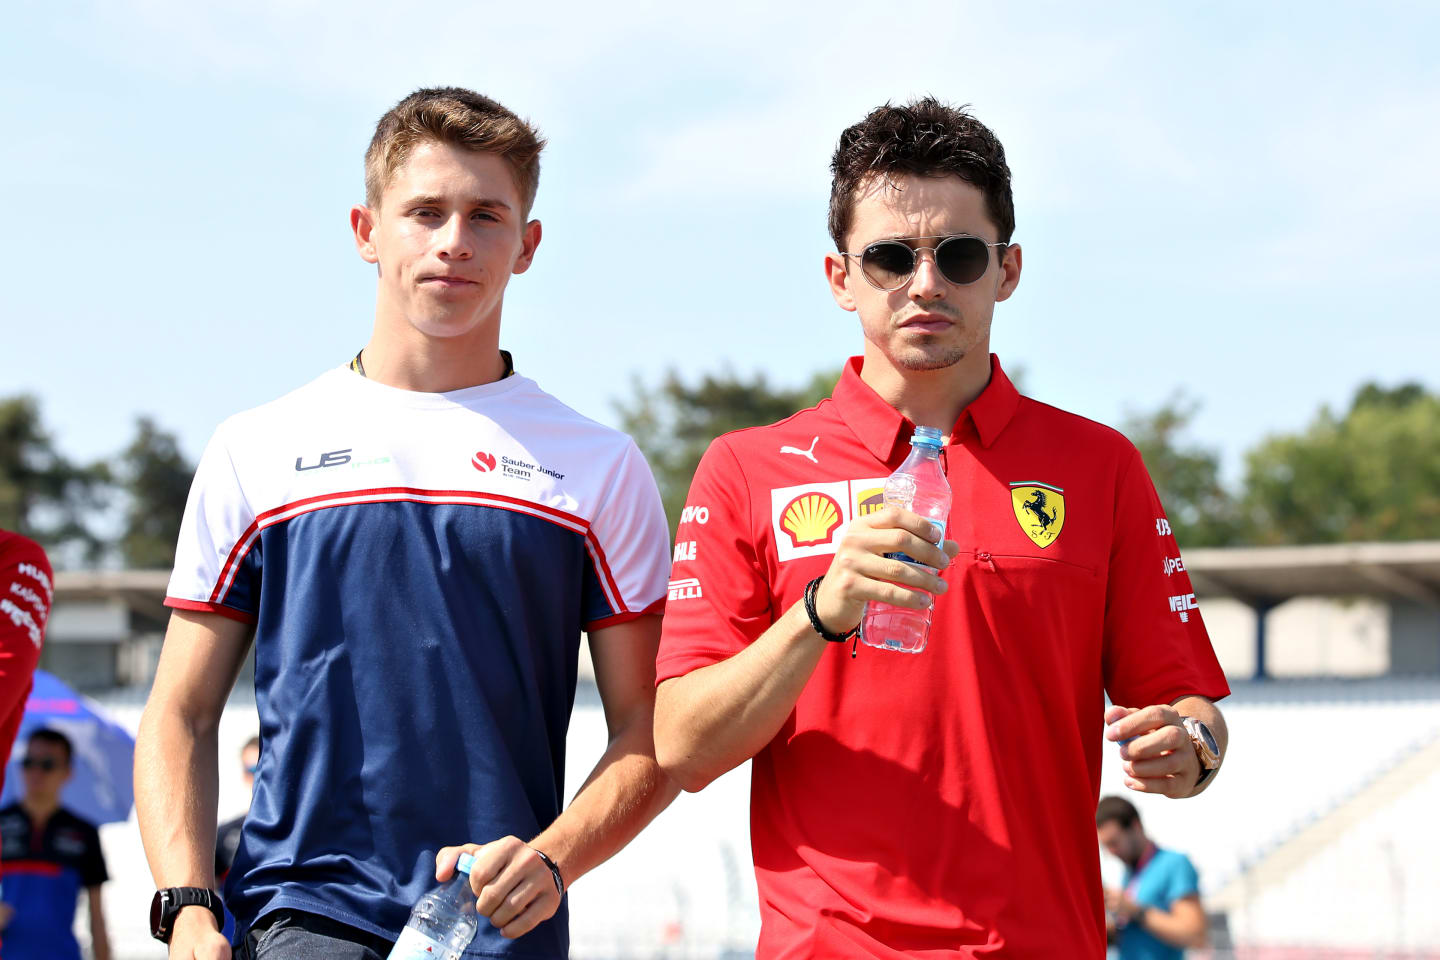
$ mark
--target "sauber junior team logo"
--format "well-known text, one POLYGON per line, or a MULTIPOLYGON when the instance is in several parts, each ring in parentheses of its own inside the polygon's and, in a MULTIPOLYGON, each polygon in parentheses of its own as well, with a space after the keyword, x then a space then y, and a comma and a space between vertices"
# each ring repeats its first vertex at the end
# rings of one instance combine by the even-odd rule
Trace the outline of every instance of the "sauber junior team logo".
POLYGON ((780 525, 796 547, 804 547, 829 542, 835 530, 842 522, 841 508, 834 498, 822 493, 807 493, 793 499, 782 511, 780 525))
POLYGON ((1013 510, 1020 527, 1033 542, 1042 549, 1047 547, 1057 539, 1063 527, 1065 518, 1065 500, 1063 490, 1053 485, 1037 482, 1010 483, 1013 510))
POLYGON ((496 457, 492 454, 482 451, 477 451, 472 458, 472 465, 478 470, 482 472, 489 472, 495 469, 497 462, 496 457))

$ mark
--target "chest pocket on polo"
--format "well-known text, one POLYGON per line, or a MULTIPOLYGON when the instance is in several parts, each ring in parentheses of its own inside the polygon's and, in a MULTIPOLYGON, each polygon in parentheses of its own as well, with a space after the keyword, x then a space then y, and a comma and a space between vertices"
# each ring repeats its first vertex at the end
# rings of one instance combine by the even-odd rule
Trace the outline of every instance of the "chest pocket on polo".
POLYGON ((1078 676, 1098 675, 1105 609, 1105 582, 1095 569, 1070 560, 1047 556, 991 552, 979 548, 958 555, 947 575, 953 593, 970 606, 972 633, 977 661, 991 660, 996 671, 1033 685, 1035 692, 1054 694, 1072 687, 1078 676))

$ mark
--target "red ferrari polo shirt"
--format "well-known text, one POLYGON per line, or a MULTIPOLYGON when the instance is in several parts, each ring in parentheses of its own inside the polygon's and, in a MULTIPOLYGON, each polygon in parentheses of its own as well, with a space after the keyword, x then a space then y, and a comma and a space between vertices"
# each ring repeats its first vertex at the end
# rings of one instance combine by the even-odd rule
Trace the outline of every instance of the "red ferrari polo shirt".
MULTIPOLYGON (((929 645, 918 655, 836 644, 827 651, 778 735, 753 759, 751 827, 762 919, 758 957, 1096 957, 1104 954, 1104 924, 1094 813, 1100 783, 1104 696, 1129 707, 1168 703, 1188 693, 1220 698, 1228 693, 1158 498, 1135 448, 1114 430, 1020 396, 993 356, 990 384, 960 417, 941 456, 954 494, 947 536, 959 542, 960 554, 944 574, 950 589, 937 600, 929 645)), ((914 426, 860 380, 860 358, 851 358, 831 398, 776 424, 731 433, 713 442, 698 468, 678 530, 657 682, 727 659, 755 639, 801 596, 805 583, 826 571, 849 519, 879 508, 883 479, 903 461, 914 426)))

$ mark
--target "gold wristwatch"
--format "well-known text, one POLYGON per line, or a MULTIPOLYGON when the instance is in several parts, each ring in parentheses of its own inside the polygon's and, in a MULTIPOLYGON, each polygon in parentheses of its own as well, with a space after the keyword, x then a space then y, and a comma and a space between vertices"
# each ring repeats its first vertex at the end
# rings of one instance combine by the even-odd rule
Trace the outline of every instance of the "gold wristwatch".
POLYGON ((1208 780, 1221 763, 1221 757, 1218 744, 1207 725, 1193 717, 1185 716, 1182 720, 1182 725, 1191 740, 1201 767, 1201 771, 1195 785, 1196 790, 1208 780))

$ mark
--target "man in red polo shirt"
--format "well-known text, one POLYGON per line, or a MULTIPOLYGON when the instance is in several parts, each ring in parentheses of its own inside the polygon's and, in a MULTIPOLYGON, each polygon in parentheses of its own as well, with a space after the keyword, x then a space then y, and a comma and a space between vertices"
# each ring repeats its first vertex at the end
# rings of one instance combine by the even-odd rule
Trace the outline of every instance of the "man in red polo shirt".
POLYGON ((758 957, 1103 957, 1103 900, 1093 822, 1105 738, 1119 743, 1131 790, 1185 798, 1207 787, 1227 740, 1214 700, 1228 693, 1154 487, 1133 445, 1109 428, 1020 396, 989 349, 992 312, 1019 284, 1021 261, 1004 150, 989 130, 963 111, 927 99, 878 109, 843 133, 834 158, 830 226, 838 251, 825 257, 833 297, 860 318, 865 352, 847 364, 832 397, 779 423, 721 436, 701 460, 679 528, 658 668, 656 756, 681 786, 693 791, 753 756, 751 830, 762 917, 758 957), (955 496, 945 542, 934 544, 922 517, 881 504, 882 481, 902 462, 916 424, 949 432, 940 457, 955 496), (872 600, 934 610, 929 645, 917 655, 842 643, 872 600), (898 550, 938 570, 937 574, 885 557, 898 550), (809 609, 802 596, 819 577, 809 609))

